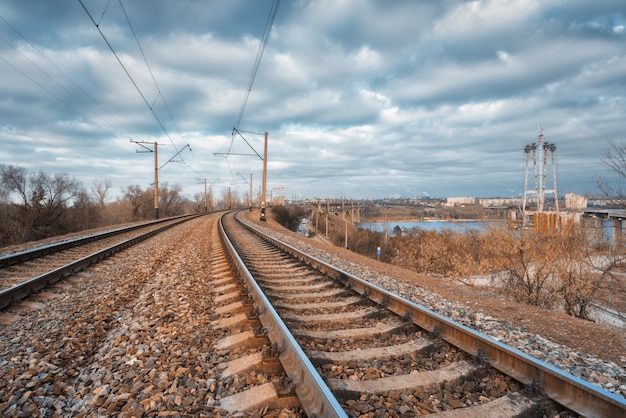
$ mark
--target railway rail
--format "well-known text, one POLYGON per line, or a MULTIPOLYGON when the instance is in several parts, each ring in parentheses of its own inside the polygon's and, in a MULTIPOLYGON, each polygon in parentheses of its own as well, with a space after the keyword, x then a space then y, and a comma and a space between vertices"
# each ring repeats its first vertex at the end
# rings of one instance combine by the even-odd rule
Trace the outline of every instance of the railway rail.
MULTIPOLYGON (((232 214, 222 217, 219 229, 214 216, 198 219, 155 240, 168 243, 154 260, 115 258, 95 272, 90 269, 56 292, 68 292, 61 310, 18 315, 24 325, 3 329, 0 335, 0 413, 7 416, 23 416, 55 408, 58 415, 237 416, 327 417, 366 416, 410 416, 435 413, 439 416, 577 416, 603 417, 624 416, 626 404, 619 398, 383 290, 267 236, 240 224, 232 214), (109 280, 98 277, 109 268, 114 272, 109 280), (119 274, 123 264, 132 266, 130 273, 119 274), (78 297, 84 280, 87 289, 78 297)), ((62 257, 59 253, 19 262, 3 261, 11 276, 30 276, 24 272, 46 265, 48 270, 57 270, 56 264, 93 255, 97 251, 74 248, 62 257)), ((95 255, 87 265, 103 257, 95 255)), ((120 243, 107 243, 105 250, 120 243)), ((58 277, 71 274, 72 268, 58 277)))
POLYGON ((254 302, 255 310, 309 416, 358 416, 369 413, 374 416, 439 413, 443 416, 526 416, 558 414, 562 416, 613 417, 626 415, 626 404, 623 399, 512 348, 351 275, 262 233, 249 224, 244 225, 230 215, 223 218, 224 240, 254 302))
POLYGON ((198 215, 187 215, 139 224, 77 238, 6 255, 0 257, 0 310, 27 297, 32 294, 94 263, 167 229, 193 218, 198 215))
POLYGON ((217 214, 211 214, 167 231, 100 264, 84 270, 67 280, 38 292, 28 302, 14 303, 0 314, 0 416, 183 416, 216 417, 247 416, 304 417, 301 404, 259 321, 256 317, 221 245, 217 230, 217 214), (252 411, 249 415, 242 415, 242 411, 252 411))

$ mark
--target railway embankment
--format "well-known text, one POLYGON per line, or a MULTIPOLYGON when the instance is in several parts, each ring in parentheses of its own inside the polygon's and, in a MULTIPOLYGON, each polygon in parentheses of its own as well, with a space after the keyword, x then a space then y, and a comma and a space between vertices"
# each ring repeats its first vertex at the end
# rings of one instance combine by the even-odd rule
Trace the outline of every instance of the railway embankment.
POLYGON ((260 223, 258 213, 252 212, 247 215, 248 220, 268 233, 350 273, 379 285, 384 288, 480 332, 484 333, 501 342, 505 343, 574 375, 626 398, 626 333, 622 330, 573 317, 541 308, 517 303, 494 292, 461 284, 455 280, 418 274, 356 254, 348 250, 306 238, 290 231, 270 219, 260 223))

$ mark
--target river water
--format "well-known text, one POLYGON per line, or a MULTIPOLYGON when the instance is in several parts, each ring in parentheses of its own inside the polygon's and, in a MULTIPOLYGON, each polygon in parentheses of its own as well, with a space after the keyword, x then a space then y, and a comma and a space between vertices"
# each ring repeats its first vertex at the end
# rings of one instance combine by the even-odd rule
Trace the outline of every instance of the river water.
POLYGON ((450 230, 460 232, 466 232, 470 230, 479 230, 491 224, 490 222, 471 220, 464 220, 448 221, 435 220, 431 221, 417 221, 403 222, 399 221, 379 222, 363 222, 357 223, 358 228, 369 229, 373 231, 381 232, 390 231, 388 232, 393 235, 393 231, 397 225, 402 229, 410 229, 416 227, 426 230, 437 231, 450 230))

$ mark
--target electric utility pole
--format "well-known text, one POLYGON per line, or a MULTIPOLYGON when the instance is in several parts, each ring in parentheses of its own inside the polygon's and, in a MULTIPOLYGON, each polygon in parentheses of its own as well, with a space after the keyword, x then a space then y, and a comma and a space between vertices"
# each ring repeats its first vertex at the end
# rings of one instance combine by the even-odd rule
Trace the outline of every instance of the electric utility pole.
POLYGON ((197 181, 200 183, 204 182, 204 212, 206 212, 208 211, 207 202, 207 179, 205 178, 196 178, 196 182, 197 181))
POLYGON ((261 208, 260 221, 266 221, 266 192, 267 170, 267 163, 268 141, 268 132, 264 132, 264 147, 263 158, 258 153, 243 136, 242 133, 247 133, 257 135, 262 135, 259 133, 241 131, 236 128, 233 128, 233 136, 236 132, 254 152, 254 154, 239 154, 230 152, 224 153, 214 153, 214 155, 224 155, 227 157, 230 155, 238 155, 253 156, 255 155, 260 158, 263 162, 263 168, 261 190, 261 208))
POLYGON ((191 152, 189 144, 186 145, 165 163, 160 167, 158 165, 158 142, 135 141, 131 139, 130 141, 137 144, 145 150, 136 150, 137 153, 154 152, 154 213, 155 219, 159 220, 159 196, 158 171, 170 162, 177 156, 186 148, 189 148, 191 152), (153 148, 152 149, 144 144, 152 144, 153 148))
POLYGON ((143 150, 136 150, 137 153, 143 153, 150 152, 154 153, 154 215, 155 219, 159 220, 159 214, 158 177, 158 142, 135 141, 131 139, 130 141, 135 143, 145 149, 143 150), (153 148, 152 149, 144 144, 152 144, 153 148))
POLYGON ((261 210, 260 221, 266 221, 266 187, 267 165, 267 159, 268 137, 268 133, 264 131, 264 152, 263 161, 262 184, 262 193, 261 210))

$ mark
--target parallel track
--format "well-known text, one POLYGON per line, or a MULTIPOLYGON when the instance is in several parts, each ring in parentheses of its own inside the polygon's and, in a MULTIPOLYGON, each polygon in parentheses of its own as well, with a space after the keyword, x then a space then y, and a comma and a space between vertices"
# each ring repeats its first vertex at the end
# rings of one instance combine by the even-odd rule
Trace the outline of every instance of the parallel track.
POLYGON ((69 240, 0 257, 0 310, 27 297, 32 294, 96 262, 165 230, 195 217, 196 215, 165 219, 118 229, 75 239, 69 240))
MULTIPOLYGON (((242 226, 230 215, 222 217, 219 239, 215 228, 210 261, 211 298, 216 305, 211 333, 217 336, 211 350, 226 361, 214 388, 215 406, 229 413, 290 410, 291 416, 341 417, 354 416, 407 416, 436 413, 446 416, 539 416, 546 415, 603 417, 624 416, 626 412, 624 400, 495 341, 305 254, 283 243, 242 226)), ((26 262, 0 258, 0 274, 11 272, 6 276, 26 276, 45 265, 46 272, 0 292, 0 305, 4 306, 136 242, 159 232, 159 225, 157 230, 105 244, 98 250, 76 248, 34 259, 25 253, 17 256, 32 258, 26 262)))
POLYGON ((531 416, 557 412, 562 416, 616 417, 626 415, 626 403, 623 399, 494 340, 314 258, 247 225, 245 229, 229 214, 223 220, 225 231, 224 238, 234 264, 243 278, 258 315, 287 373, 293 381, 303 406, 309 416, 356 416, 366 413, 397 415, 404 413, 470 412, 478 416, 531 416))
MULTIPOLYGON (((97 268, 90 268, 65 283, 53 286, 21 303, 12 304, 0 316, 0 412, 1 416, 69 415, 110 416, 122 413, 129 416, 236 416, 249 411, 255 416, 305 417, 300 401, 247 297, 238 275, 232 268, 217 232, 217 216, 209 215, 146 243, 145 247, 119 255, 97 268)), ((29 264, 42 264, 33 259, 29 264)))

